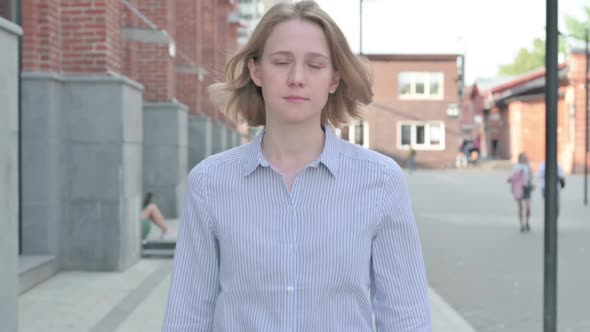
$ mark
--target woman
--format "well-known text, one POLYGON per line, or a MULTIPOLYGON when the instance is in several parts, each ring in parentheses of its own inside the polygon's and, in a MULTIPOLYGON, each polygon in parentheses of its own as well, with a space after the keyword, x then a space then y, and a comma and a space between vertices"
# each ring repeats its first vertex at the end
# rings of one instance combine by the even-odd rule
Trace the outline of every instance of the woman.
POLYGON ((161 239, 168 240, 175 238, 177 234, 174 234, 170 231, 168 226, 165 222, 165 218, 156 204, 151 202, 153 195, 150 191, 144 197, 142 208, 141 216, 142 220, 142 241, 145 241, 151 230, 151 222, 155 223, 157 227, 161 229, 161 239))
POLYGON ((525 153, 523 152, 519 154, 518 163, 514 165, 511 174, 508 179, 511 184, 511 192, 518 205, 518 214, 520 226, 520 231, 523 232, 530 231, 529 219, 530 217, 531 204, 530 200, 531 196, 531 192, 533 188, 532 183, 532 173, 528 159, 525 153))
POLYGON ((379 331, 432 331, 424 265, 416 226, 403 172, 393 160, 337 138, 330 127, 343 125, 350 118, 359 118, 359 104, 367 104, 372 100, 371 79, 366 68, 351 51, 344 36, 333 20, 312 1, 302 1, 293 4, 281 3, 270 9, 261 20, 248 43, 226 66, 226 82, 213 88, 228 95, 227 111, 246 120, 250 126, 264 126, 264 130, 250 143, 208 158, 190 172, 184 213, 181 222, 163 331, 373 331, 372 313, 379 331))

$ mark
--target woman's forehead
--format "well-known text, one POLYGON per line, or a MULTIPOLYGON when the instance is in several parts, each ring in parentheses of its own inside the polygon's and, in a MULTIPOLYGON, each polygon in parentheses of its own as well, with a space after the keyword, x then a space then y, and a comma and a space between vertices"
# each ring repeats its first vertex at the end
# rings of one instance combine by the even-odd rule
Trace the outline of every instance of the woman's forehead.
POLYGON ((317 24, 304 20, 295 19, 283 22, 276 25, 268 37, 265 44, 264 53, 273 54, 279 52, 283 55, 290 53, 294 55, 328 56, 330 52, 327 39, 322 28, 317 24))

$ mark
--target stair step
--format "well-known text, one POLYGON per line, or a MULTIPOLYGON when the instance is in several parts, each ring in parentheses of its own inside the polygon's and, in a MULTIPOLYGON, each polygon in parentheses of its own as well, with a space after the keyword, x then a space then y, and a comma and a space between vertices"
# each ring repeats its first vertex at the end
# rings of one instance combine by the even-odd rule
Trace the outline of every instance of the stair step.
POLYGON ((19 294, 22 294, 29 290, 40 283, 49 279, 58 272, 58 267, 54 256, 46 255, 47 256, 35 255, 21 255, 19 258, 19 294))
POLYGON ((166 249, 142 249, 142 250, 141 254, 143 258, 173 258, 174 254, 174 250, 166 249))

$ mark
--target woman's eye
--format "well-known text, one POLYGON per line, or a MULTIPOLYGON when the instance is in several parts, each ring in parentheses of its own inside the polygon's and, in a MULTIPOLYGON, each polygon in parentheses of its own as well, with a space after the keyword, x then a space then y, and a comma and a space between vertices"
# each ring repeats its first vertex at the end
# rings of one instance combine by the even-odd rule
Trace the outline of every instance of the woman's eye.
POLYGON ((278 61, 274 63, 276 64, 274 65, 287 65, 290 63, 286 61, 278 61))
POLYGON ((321 69, 322 67, 322 65, 320 64, 309 64, 310 67, 314 69, 321 69))

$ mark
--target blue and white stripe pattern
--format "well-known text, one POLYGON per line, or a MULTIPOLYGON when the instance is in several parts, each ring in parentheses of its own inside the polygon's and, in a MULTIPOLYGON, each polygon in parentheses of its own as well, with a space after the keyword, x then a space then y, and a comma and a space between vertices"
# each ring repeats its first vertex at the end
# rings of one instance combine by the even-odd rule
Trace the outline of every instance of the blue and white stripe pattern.
POLYGON ((320 157, 297 175, 290 193, 287 189, 281 176, 264 158, 261 151, 262 133, 250 143, 213 156, 203 161, 190 172, 185 207, 181 222, 163 331, 221 331, 225 332, 254 331, 290 332, 303 331, 373 331, 372 313, 375 317, 377 331, 414 332, 432 331, 424 263, 404 173, 392 159, 341 140, 327 127, 325 145, 320 157))

